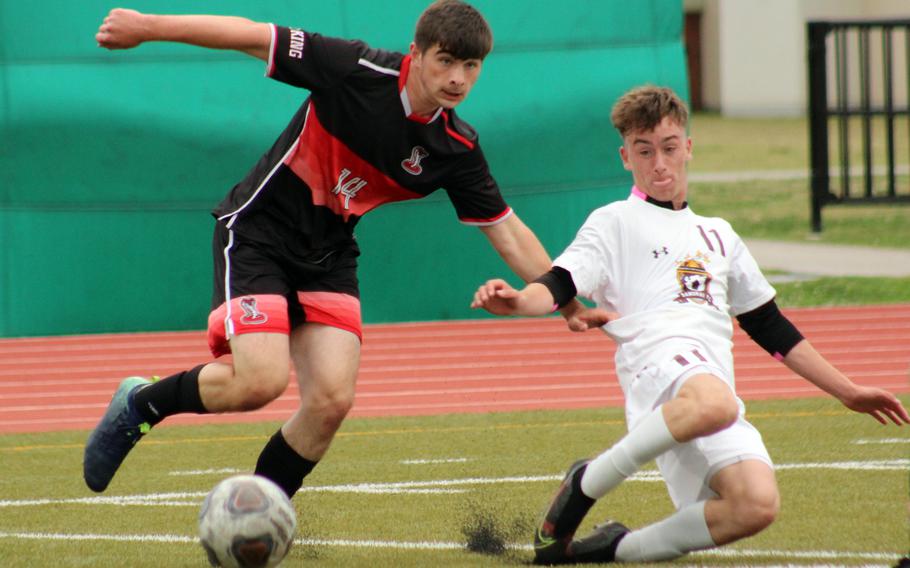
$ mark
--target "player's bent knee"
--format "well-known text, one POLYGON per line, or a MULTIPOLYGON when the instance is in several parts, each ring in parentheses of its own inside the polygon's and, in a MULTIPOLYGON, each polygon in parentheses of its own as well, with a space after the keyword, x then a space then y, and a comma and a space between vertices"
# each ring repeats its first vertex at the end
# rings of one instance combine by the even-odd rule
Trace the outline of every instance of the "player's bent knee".
POLYGON ((324 429, 328 431, 334 431, 338 429, 347 415, 350 407, 343 408, 338 406, 333 406, 321 414, 324 429))
POLYGON ((699 404, 697 411, 700 414, 698 419, 703 429, 702 436, 710 435, 721 431, 729 427, 737 421, 739 409, 735 401, 731 399, 721 398, 716 400, 704 401, 699 404))
POLYGON ((735 400, 731 398, 726 400, 722 404, 718 404, 715 409, 717 413, 717 423, 718 431, 725 429, 733 425, 737 421, 739 413, 739 408, 735 400))
POLYGON ((289 373, 267 372, 260 373, 247 373, 243 376, 235 376, 239 405, 243 411, 253 410, 263 407, 283 394, 288 385, 289 373))
POLYGON ((736 508, 737 515, 742 525, 743 532, 742 537, 751 536, 763 530, 772 524, 777 518, 780 506, 779 495, 776 491, 753 491, 739 499, 736 508))
POLYGON ((323 416, 330 421, 335 421, 339 423, 345 418, 350 411, 353 405, 353 396, 340 396, 327 399, 323 405, 323 416))
POLYGON ((354 395, 353 391, 343 390, 338 391, 324 392, 317 395, 311 395, 302 399, 302 404, 307 412, 319 417, 327 428, 337 428, 345 418, 353 406, 354 399, 354 395))
POLYGON ((252 410, 260 408, 268 404, 279 397, 284 392, 284 388, 276 388, 275 385, 258 385, 247 389, 244 397, 246 410, 252 410))
POLYGON ((721 380, 711 375, 697 375, 686 382, 679 392, 678 398, 685 407, 684 413, 692 427, 691 433, 696 437, 708 436, 726 429, 736 422, 739 414, 739 406, 738 401, 730 386, 721 380))

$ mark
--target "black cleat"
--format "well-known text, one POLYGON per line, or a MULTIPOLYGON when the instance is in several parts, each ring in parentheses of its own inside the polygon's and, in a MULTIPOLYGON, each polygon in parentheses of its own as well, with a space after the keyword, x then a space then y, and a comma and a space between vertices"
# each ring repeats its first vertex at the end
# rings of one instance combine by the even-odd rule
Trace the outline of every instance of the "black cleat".
POLYGON ((582 538, 574 540, 569 544, 567 555, 571 563, 605 563, 614 562, 616 550, 620 542, 631 530, 619 522, 608 521, 603 524, 595 526, 593 532, 582 538))
POLYGON ((128 377, 121 382, 111 401, 106 412, 88 439, 84 452, 84 479, 89 488, 96 492, 103 492, 107 487, 119 467, 132 448, 149 430, 151 426, 140 417, 134 409, 132 401, 136 391, 151 382, 141 377, 128 377))
POLYGON ((583 494, 580 488, 581 477, 590 460, 584 459, 575 462, 568 470, 542 521, 534 536, 535 564, 548 565, 571 563, 574 561, 568 556, 568 549, 574 535, 583 518, 596 501, 583 494))

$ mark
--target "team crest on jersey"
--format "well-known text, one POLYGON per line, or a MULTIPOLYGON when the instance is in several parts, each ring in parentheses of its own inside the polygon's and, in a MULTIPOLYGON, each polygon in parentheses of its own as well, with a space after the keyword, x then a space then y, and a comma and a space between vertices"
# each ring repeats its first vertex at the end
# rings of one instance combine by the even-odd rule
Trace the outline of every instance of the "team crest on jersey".
POLYGON ((410 157, 402 161, 401 164, 404 170, 408 173, 416 176, 422 173, 423 169, 420 163, 422 159, 427 158, 429 154, 422 146, 416 146, 412 148, 410 157))
POLYGON ((677 281, 681 289, 675 301, 679 303, 693 302, 699 304, 706 304, 717 309, 710 291, 710 285, 713 278, 698 255, 694 258, 687 258, 678 264, 676 272, 677 281))
POLYGON ((244 324, 265 324, 268 320, 268 316, 258 310, 256 297, 247 297, 241 298, 239 304, 244 313, 240 320, 244 324))

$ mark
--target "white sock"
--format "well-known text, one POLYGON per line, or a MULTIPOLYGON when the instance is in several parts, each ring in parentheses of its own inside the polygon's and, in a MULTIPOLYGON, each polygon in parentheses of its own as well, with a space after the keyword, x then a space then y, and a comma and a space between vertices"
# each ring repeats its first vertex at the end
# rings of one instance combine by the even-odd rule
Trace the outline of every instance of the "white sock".
POLYGON ((662 414, 662 407, 658 407, 622 439, 612 447, 589 463, 581 480, 581 489, 584 494, 595 499, 599 499, 628 477, 637 472, 641 466, 662 454, 677 444, 676 440, 672 437, 662 414))
POLYGON ((685 507, 665 519, 641 529, 630 532, 621 540, 617 548, 615 557, 617 561, 628 562, 650 562, 674 559, 691 551, 714 547, 716 545, 709 532, 704 513, 706 501, 702 501, 685 507))

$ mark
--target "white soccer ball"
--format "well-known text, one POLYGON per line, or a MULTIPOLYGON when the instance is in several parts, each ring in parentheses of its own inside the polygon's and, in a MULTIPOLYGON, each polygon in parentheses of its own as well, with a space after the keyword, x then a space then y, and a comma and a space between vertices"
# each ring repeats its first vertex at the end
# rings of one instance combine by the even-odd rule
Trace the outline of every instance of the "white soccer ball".
POLYGON ((267 478, 251 475, 238 475, 226 479, 217 484, 205 498, 199 516, 199 536, 211 565, 229 568, 263 568, 276 566, 285 558, 292 544, 297 523, 294 508, 283 490, 267 478))

